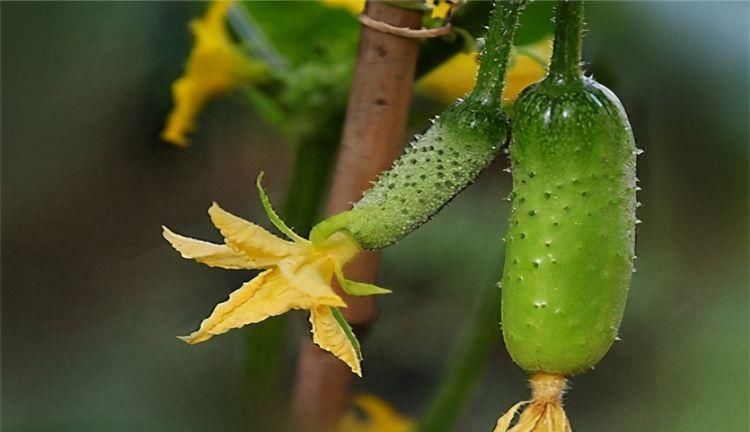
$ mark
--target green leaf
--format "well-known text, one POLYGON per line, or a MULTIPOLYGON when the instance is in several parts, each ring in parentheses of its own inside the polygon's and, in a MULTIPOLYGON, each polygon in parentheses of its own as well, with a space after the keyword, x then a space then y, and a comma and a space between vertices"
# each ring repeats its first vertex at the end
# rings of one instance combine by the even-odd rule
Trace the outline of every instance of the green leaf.
POLYGON ((331 307, 332 314, 344 332, 346 336, 354 348, 360 361, 363 359, 361 352, 361 348, 360 344, 351 327, 344 317, 339 308, 331 307))
POLYGON ((252 57, 257 58, 267 64, 272 71, 278 71, 284 68, 287 62, 266 39, 258 26, 253 24, 252 18, 248 13, 246 8, 235 3, 230 7, 227 19, 229 25, 233 32, 242 42, 244 46, 252 55, 252 57))
POLYGON ((530 2, 520 19, 520 25, 517 31, 514 41, 515 45, 525 45, 534 43, 553 33, 554 29, 554 25, 552 18, 553 8, 556 2, 548 1, 538 1, 534 2, 530 2))
POLYGON ((292 67, 310 62, 319 63, 346 61, 352 61, 356 52, 359 30, 359 24, 356 18, 347 11, 339 8, 329 8, 317 1, 297 1, 293 2, 275 1, 245 1, 241 3, 246 8, 253 22, 260 30, 276 51, 288 61, 292 67))
POLYGON ((249 100, 253 105, 261 116, 271 125, 281 132, 285 132, 286 114, 281 106, 276 99, 253 87, 247 89, 247 95, 249 100))
POLYGON ((266 59, 275 59, 282 67, 272 67, 275 81, 270 85, 258 88, 256 94, 248 93, 251 102, 294 146, 310 135, 319 135, 318 130, 328 128, 337 128, 341 125, 330 122, 345 108, 355 59, 360 26, 356 18, 348 11, 340 8, 328 7, 319 2, 246 1, 235 5, 245 12, 236 14, 242 19, 241 31, 259 56, 266 59), (272 99, 276 107, 268 103, 272 99))
POLYGON ((265 173, 261 172, 256 179, 256 185, 263 208, 272 224, 280 231, 296 242, 307 242, 307 240, 297 234, 289 227, 288 227, 278 215, 273 208, 269 198, 262 186, 262 178, 265 173))

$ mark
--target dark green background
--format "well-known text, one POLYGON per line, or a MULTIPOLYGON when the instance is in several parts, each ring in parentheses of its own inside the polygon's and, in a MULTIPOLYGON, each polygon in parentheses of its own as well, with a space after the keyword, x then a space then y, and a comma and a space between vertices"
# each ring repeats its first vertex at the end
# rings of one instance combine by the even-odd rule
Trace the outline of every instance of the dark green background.
MULTIPOLYGON (((237 331, 192 348, 173 338, 190 330, 249 275, 207 268, 179 258, 160 237, 160 224, 197 237, 217 239, 204 212, 213 200, 256 221, 264 220, 251 183, 262 169, 274 200, 281 202, 292 155, 275 130, 260 121, 241 96, 230 96, 207 107, 192 147, 184 152, 164 144, 157 137, 170 104, 169 83, 180 74, 191 40, 185 24, 204 7, 199 3, 1 3, 2 19, 2 430, 7 431, 241 431, 251 388, 243 379, 243 332, 237 331)), ((576 431, 748 431, 748 39, 748 2, 591 2, 585 56, 594 75, 619 95, 630 115, 639 146, 645 150, 638 168, 642 185, 637 268, 621 332, 622 339, 595 370, 574 380, 567 406, 576 431)), ((500 159, 479 181, 432 222, 386 252, 380 283, 396 292, 383 300, 380 320, 364 347, 365 375, 356 388, 381 395, 409 415, 419 415, 442 370, 481 285, 488 284, 509 210, 501 198, 509 193, 509 176, 500 171, 507 161, 500 159)), ((504 408, 527 394, 523 374, 508 359, 499 334, 486 371, 456 431, 487 431, 504 408)), ((440 109, 423 101, 416 103, 415 118, 440 109)), ((304 313, 295 313, 295 334, 305 336, 304 313)), ((285 366, 286 382, 293 372, 293 358, 285 366)))

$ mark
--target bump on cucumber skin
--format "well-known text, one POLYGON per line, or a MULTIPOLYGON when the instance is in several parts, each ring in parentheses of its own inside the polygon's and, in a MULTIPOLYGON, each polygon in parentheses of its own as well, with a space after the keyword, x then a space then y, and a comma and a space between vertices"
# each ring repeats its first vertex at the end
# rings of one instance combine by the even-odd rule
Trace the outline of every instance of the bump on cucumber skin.
POLYGON ((631 278, 634 256, 636 191, 635 164, 636 150, 632 131, 621 103, 611 91, 591 79, 583 78, 575 83, 563 82, 550 78, 526 90, 516 104, 510 153, 513 177, 512 209, 506 241, 506 255, 502 288, 503 335, 510 354, 516 363, 527 371, 573 375, 590 369, 604 356, 616 338, 631 278))
POLYGON ((396 242, 428 220, 460 192, 475 180, 480 171, 492 162, 507 139, 509 129, 506 117, 499 108, 489 108, 480 101, 470 99, 459 101, 447 110, 421 135, 417 135, 391 167, 382 174, 351 210, 339 214, 321 223, 319 227, 322 231, 332 232, 336 229, 344 229, 351 233, 364 249, 380 249, 396 242))

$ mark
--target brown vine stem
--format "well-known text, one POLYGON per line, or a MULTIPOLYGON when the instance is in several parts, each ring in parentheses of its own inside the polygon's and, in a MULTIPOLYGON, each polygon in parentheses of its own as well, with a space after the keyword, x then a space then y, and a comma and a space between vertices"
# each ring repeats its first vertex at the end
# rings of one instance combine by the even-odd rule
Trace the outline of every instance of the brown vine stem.
MULTIPOLYGON (((361 30, 359 48, 343 131, 341 145, 326 210, 329 215, 346 210, 358 199, 380 172, 388 168, 402 150, 420 40, 384 33, 364 25, 361 30)), ((298 430, 313 431, 327 431, 346 410, 349 402, 353 375, 345 364, 316 346, 306 337, 302 343, 293 396, 293 420, 298 430)), ((421 27, 421 12, 396 8, 379 1, 368 1, 364 13, 371 18, 398 27, 407 27, 417 29, 421 27)), ((344 315, 361 338, 377 318, 377 307, 372 297, 350 297, 339 291, 349 307, 344 310, 344 315)), ((346 268, 347 276, 358 281, 375 282, 380 257, 374 252, 364 252, 346 268)))

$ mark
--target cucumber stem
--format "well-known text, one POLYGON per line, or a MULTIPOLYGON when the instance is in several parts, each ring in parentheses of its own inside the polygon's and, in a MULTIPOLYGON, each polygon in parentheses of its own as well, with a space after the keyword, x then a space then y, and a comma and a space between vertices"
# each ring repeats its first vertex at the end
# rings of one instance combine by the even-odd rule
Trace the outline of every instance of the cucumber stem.
POLYGON ((555 21, 556 25, 553 52, 550 67, 550 75, 565 80, 576 80, 582 77, 581 63, 582 55, 582 34, 584 22, 584 6, 583 1, 573 0, 560 0, 557 6, 555 21))
POLYGON ((488 30, 485 40, 485 44, 480 57, 480 64, 475 87, 468 98, 481 100, 482 104, 500 107, 502 94, 505 82, 505 75, 509 65, 515 31, 519 23, 519 16, 527 2, 523 0, 496 0, 490 20, 488 30))

